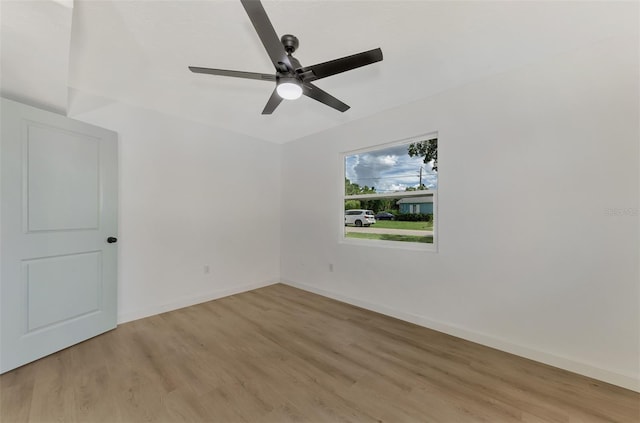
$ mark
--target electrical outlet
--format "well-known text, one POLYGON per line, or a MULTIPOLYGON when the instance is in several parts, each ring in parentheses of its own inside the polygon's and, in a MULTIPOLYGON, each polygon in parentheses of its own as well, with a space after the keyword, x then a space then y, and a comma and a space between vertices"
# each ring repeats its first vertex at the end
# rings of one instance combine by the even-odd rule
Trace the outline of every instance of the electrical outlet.
POLYGON ((210 267, 209 265, 205 265, 204 264, 203 269, 204 274, 209 274, 210 272, 210 267))

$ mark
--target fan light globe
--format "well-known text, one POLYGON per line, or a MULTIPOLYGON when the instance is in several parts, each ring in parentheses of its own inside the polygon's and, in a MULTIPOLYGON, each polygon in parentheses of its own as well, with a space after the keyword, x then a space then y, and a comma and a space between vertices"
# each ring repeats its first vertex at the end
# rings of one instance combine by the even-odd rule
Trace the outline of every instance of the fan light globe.
POLYGON ((302 87, 296 83, 288 82, 285 82, 278 84, 276 90, 279 96, 284 99, 289 100, 294 100, 300 98, 302 94, 302 87))

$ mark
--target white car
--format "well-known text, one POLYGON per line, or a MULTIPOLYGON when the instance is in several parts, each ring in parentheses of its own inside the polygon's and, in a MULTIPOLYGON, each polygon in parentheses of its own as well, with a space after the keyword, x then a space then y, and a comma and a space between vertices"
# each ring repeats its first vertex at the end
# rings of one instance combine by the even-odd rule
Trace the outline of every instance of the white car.
POLYGON ((372 210, 356 209, 350 210, 345 210, 345 225, 354 225, 358 227, 369 226, 376 223, 376 219, 372 210))

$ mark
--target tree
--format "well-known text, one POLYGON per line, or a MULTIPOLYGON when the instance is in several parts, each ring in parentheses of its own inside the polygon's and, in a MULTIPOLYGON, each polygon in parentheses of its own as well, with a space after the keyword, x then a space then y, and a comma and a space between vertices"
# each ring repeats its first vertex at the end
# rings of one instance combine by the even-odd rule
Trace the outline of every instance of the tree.
POLYGON ((433 160, 433 170, 437 172, 438 171, 437 150, 437 138, 433 139, 411 143, 408 148, 408 153, 410 157, 418 156, 423 157, 423 162, 426 164, 433 160))
POLYGON ((349 179, 345 178, 345 195, 371 194, 377 193, 376 192, 374 187, 369 188, 368 186, 360 187, 359 184, 352 183, 349 179))
MULTIPOLYGON (((345 200, 345 210, 352 209, 370 209, 377 212, 385 209, 385 207, 389 207, 394 204, 388 199, 361 199, 359 200, 345 200)), ((375 187, 361 186, 355 183, 352 183, 349 179, 345 178, 345 195, 375 194, 376 192, 375 187)))
POLYGON ((345 203, 345 210, 358 209, 362 208, 361 207, 361 204, 359 200, 346 200, 345 203))

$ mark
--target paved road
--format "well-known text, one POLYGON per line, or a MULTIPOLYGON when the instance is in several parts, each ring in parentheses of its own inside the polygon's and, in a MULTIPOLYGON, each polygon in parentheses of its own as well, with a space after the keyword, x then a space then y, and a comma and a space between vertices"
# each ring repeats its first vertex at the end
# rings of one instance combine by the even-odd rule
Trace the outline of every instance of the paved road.
POLYGON ((416 230, 394 229, 385 228, 367 227, 362 227, 346 226, 346 232, 365 233, 385 234, 404 235, 431 236, 433 236, 433 231, 416 230))

